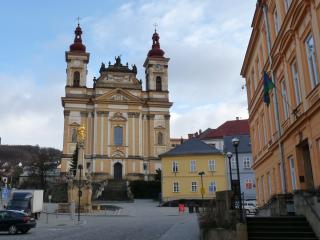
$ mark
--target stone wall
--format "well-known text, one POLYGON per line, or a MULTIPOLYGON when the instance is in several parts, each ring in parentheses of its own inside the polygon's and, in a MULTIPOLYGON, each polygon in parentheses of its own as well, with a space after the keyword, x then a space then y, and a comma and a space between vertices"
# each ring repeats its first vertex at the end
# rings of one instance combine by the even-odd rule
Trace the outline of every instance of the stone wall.
POLYGON ((199 218, 199 222, 201 234, 201 238, 205 240, 207 239, 214 240, 214 239, 221 240, 246 240, 247 236, 246 223, 239 223, 239 212, 232 209, 232 205, 231 200, 233 195, 233 191, 222 191, 216 193, 216 199, 213 201, 205 208, 204 212, 200 211, 199 218))
POLYGON ((301 215, 305 216, 318 238, 320 239, 320 227, 319 229, 320 223, 320 195, 317 196, 317 195, 313 193, 303 192, 297 192, 294 196, 294 204, 295 210, 297 215, 301 215))

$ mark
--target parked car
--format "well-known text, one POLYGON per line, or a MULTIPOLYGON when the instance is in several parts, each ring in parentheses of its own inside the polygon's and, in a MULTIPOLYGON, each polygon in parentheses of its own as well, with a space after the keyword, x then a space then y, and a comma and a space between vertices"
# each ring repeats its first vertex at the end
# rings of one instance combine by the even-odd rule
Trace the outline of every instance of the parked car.
POLYGON ((246 215, 255 215, 256 211, 256 201, 254 200, 245 200, 244 202, 244 206, 243 206, 245 210, 246 215))
POLYGON ((2 210, 4 211, 0 211, 0 231, 8 231, 10 235, 11 234, 15 234, 19 231, 22 233, 27 233, 30 229, 35 227, 36 223, 35 219, 20 211, 10 210, 2 210))

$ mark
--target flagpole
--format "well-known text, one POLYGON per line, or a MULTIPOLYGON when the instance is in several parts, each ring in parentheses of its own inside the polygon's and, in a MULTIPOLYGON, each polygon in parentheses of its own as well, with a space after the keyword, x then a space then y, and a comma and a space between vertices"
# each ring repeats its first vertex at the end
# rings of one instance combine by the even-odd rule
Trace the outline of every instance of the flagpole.
POLYGON ((278 142, 280 157, 281 167, 281 171, 280 175, 281 175, 282 192, 285 193, 287 192, 287 187, 285 173, 284 162, 283 145, 280 140, 282 135, 281 127, 280 123, 279 110, 278 100, 277 93, 277 89, 274 74, 272 67, 271 46, 270 32, 269 27, 269 23, 267 15, 267 5, 263 3, 263 8, 264 18, 266 26, 267 40, 268 55, 271 74, 271 78, 275 86, 274 89, 274 95, 273 93, 275 112, 276 118, 276 122, 278 133, 278 142))

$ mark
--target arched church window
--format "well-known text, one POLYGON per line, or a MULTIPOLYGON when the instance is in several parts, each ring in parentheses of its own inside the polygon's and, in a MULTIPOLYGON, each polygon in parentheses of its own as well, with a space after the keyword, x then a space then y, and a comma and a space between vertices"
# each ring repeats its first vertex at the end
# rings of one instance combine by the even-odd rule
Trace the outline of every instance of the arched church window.
POLYGON ((80 83, 80 73, 77 71, 75 71, 73 77, 73 86, 75 87, 79 87, 80 83))
POLYGON ((123 128, 119 126, 116 126, 114 129, 114 144, 117 145, 123 145, 123 128))
POLYGON ((158 142, 158 145, 162 145, 163 143, 163 134, 160 132, 158 132, 158 138, 157 136, 158 140, 157 138, 158 142))
POLYGON ((162 91, 162 83, 161 78, 162 77, 158 76, 156 78, 156 91, 162 91))

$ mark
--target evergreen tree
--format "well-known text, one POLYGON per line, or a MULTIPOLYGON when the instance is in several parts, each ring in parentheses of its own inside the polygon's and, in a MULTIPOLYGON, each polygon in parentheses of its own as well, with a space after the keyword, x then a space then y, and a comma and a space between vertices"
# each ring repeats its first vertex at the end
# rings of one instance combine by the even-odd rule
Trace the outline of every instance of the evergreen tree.
POLYGON ((73 154, 72 160, 71 162, 70 169, 75 177, 76 173, 76 172, 78 160, 78 146, 76 146, 76 148, 73 154))
POLYGON ((162 172, 160 168, 159 168, 157 169, 156 170, 155 181, 161 182, 161 176, 162 172))

